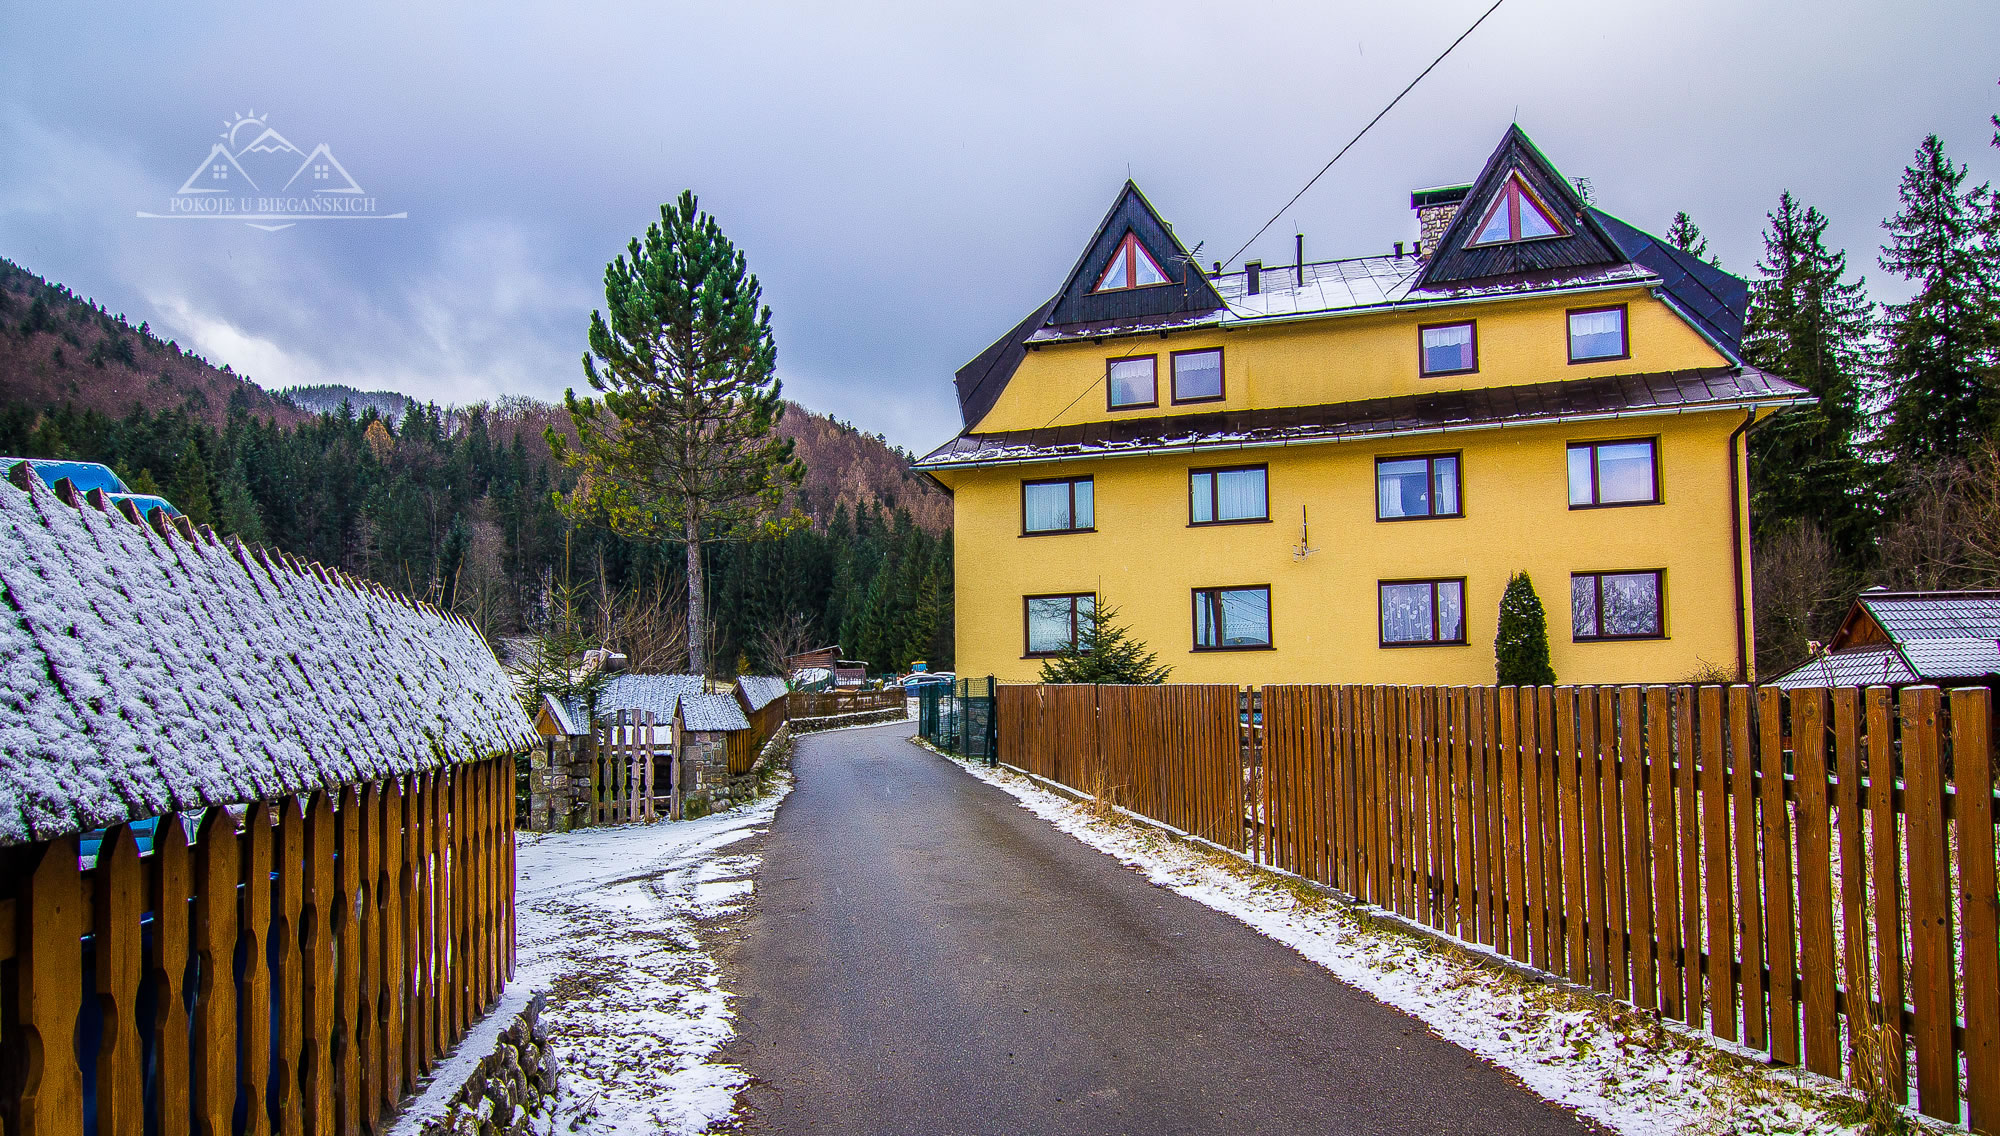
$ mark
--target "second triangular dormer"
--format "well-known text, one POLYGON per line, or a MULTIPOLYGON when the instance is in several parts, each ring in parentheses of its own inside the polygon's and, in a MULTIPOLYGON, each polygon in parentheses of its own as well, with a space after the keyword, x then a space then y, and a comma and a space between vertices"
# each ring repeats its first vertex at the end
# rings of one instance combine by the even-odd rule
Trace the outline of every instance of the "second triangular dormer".
POLYGON ((1224 306, 1209 280, 1133 182, 1127 181, 1063 286, 1046 321, 1047 325, 1068 325, 1146 317, 1209 313, 1224 306))
POLYGON ((1596 220, 1571 185, 1553 167, 1516 124, 1510 128, 1430 254, 1416 288, 1423 289, 1500 276, 1622 263, 1628 259, 1596 220))

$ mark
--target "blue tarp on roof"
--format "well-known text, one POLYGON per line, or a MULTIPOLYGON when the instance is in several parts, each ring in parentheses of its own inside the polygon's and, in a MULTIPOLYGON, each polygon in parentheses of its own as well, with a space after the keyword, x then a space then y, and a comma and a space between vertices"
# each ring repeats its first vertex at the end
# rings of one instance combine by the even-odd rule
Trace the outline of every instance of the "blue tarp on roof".
POLYGON ((129 489, 109 467, 99 463, 48 459, 26 459, 15 457, 0 458, 0 472, 10 472, 20 462, 27 461, 44 482, 52 486, 60 479, 68 478, 80 493, 99 488, 107 493, 130 493, 129 489))

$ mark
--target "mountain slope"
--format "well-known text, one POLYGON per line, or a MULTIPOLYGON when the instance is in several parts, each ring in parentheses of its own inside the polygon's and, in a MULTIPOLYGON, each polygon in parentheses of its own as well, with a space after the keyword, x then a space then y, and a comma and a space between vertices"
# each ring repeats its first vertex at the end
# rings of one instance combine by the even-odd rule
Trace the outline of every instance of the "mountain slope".
POLYGON ((225 367, 221 369, 154 336, 145 324, 133 329, 121 317, 4 259, 0 259, 0 401, 37 408, 72 403, 122 418, 135 404, 153 412, 181 408, 213 426, 220 426, 237 406, 257 417, 285 425, 295 425, 310 416, 225 367))

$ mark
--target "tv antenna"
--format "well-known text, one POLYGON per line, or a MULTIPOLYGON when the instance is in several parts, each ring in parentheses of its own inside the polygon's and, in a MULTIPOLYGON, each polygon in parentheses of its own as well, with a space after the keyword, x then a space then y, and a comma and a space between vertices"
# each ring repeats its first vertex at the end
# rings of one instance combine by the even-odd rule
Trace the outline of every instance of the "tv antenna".
POLYGON ((1309 528, 1307 508, 1302 505, 1301 540, 1293 550, 1294 560, 1302 561, 1320 549, 1311 546, 1309 542, 1309 528))

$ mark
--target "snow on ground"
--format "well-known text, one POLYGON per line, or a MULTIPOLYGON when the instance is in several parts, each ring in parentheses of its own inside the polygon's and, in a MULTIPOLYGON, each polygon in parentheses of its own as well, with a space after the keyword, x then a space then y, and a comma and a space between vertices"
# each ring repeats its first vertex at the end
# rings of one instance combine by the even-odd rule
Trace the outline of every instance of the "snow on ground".
MULTIPOLYGON (((1478 948, 1445 945, 1380 909, 1357 905, 1302 882, 1119 815, 1105 817, 1016 773, 960 761, 970 774, 1016 797, 1021 805, 1071 836, 1145 874, 1154 883, 1235 918, 1295 950, 1348 984, 1422 1021, 1439 1035, 1520 1078, 1530 1089, 1616 1131, 1641 1136, 1857 1132, 1858 1100, 1832 1080, 1761 1064, 1753 1053, 1572 988, 1527 978, 1478 948)), ((1911 1117, 1925 1129, 1943 1128, 1911 1117)))
POLYGON ((592 828, 557 834, 520 834, 517 861, 518 962, 515 986, 549 990, 544 1021, 558 1047, 562 1085, 556 1131, 601 1136, 659 1132, 698 1133, 728 1118, 736 1092, 749 1080, 741 1068, 714 1059, 733 1034, 733 1010, 706 942, 712 922, 741 910, 750 895, 759 858, 733 847, 765 831, 791 780, 786 776, 769 795, 748 806, 692 821, 592 828))

